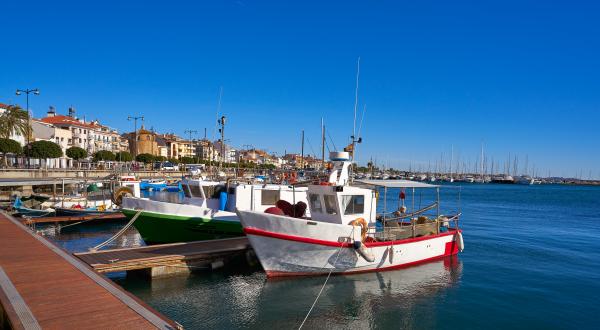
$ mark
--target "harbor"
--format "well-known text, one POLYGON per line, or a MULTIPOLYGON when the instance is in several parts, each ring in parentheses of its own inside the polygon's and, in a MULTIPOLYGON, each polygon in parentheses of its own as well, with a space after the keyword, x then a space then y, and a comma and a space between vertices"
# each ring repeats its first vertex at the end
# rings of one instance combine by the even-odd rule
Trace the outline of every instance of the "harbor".
POLYGON ((0 329, 407 329, 600 329, 600 294, 600 164, 599 95, 600 4, 592 2, 494 2, 318 1, 110 2, 29 1, 3 3, 3 65, 0 83, 0 329))

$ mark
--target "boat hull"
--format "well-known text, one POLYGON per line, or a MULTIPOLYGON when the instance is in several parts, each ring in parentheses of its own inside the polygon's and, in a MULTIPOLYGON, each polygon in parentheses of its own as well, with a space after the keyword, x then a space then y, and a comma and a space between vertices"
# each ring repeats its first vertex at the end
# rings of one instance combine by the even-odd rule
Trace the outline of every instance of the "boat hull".
POLYGON ((140 209, 143 210, 133 224, 147 244, 171 243, 228 238, 243 236, 242 227, 235 213, 211 210, 200 206, 154 201, 143 199, 134 199, 124 198, 122 212, 128 219, 132 219, 140 209))
POLYGON ((356 251, 352 243, 356 240, 360 241, 360 229, 353 226, 316 222, 248 211, 238 211, 244 230, 268 277, 319 275, 331 273, 338 274, 347 274, 391 270, 405 267, 457 254, 459 249, 456 240, 456 231, 452 230, 439 234, 393 241, 364 243, 367 250, 375 258, 370 263, 356 251))

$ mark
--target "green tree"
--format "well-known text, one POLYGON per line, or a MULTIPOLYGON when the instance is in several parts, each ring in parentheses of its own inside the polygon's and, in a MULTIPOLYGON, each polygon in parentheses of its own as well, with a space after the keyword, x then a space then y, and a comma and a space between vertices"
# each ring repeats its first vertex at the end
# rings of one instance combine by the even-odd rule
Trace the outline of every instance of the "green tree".
POLYGON ((136 156, 136 161, 145 163, 146 164, 151 163, 154 161, 155 157, 154 155, 147 153, 143 153, 136 156))
POLYGON ((16 141, 11 139, 5 138, 0 138, 0 153, 2 153, 4 157, 4 166, 8 166, 7 154, 13 154, 17 155, 22 153, 22 148, 20 144, 16 141))
POLYGON ((182 162, 180 163, 187 164, 193 164, 194 162, 194 158, 185 156, 186 157, 181 157, 180 161, 182 162))
POLYGON ((88 155, 87 151, 85 149, 78 147, 71 147, 66 150, 66 155, 71 158, 75 160, 78 160, 86 158, 88 155))
POLYGON ((15 133, 23 136, 27 136, 31 131, 29 120, 29 116, 27 112, 17 105, 9 105, 4 113, 0 114, 0 137, 8 139, 12 133, 15 133))
POLYGON ((37 141, 33 142, 26 146, 25 150, 25 154, 29 157, 42 159, 53 158, 60 158, 63 154, 61 147, 57 144, 53 142, 41 140, 42 141, 37 141))
POLYGON ((175 158, 168 158, 168 161, 174 164, 178 164, 180 163, 179 159, 175 158))
POLYGON ((118 161, 122 161, 126 162, 134 160, 133 159, 133 157, 129 152, 125 151, 121 151, 116 154, 116 160, 118 161))
POLYGON ((95 153, 93 159, 95 161, 114 161, 115 159, 115 154, 109 151, 105 150, 102 150, 95 153))
POLYGON ((163 156, 155 156, 154 160, 157 161, 163 162, 167 160, 167 157, 163 156))

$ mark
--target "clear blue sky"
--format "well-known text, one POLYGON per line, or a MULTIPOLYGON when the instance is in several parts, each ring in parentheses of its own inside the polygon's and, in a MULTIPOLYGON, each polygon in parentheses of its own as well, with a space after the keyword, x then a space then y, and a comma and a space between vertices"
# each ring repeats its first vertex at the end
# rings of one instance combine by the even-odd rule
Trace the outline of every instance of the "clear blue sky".
POLYGON ((509 153, 518 155, 522 165, 526 156, 545 175, 579 176, 600 176, 600 3, 569 1, 339 1, 241 1, 52 1, 3 1, 0 5, 2 16, 0 63, 0 103, 24 103, 24 98, 13 95, 16 88, 41 88, 41 94, 30 101, 35 116, 43 115, 50 104, 64 113, 71 104, 87 119, 97 119, 122 131, 132 130, 133 124, 126 121, 127 115, 145 115, 147 127, 179 134, 189 128, 213 133, 219 86, 223 86, 222 113, 230 118, 225 132, 233 145, 253 144, 279 153, 300 151, 300 130, 306 129, 308 153, 319 152, 320 119, 322 115, 338 148, 347 143, 352 130, 356 60, 361 56, 360 107, 367 106, 358 158, 361 163, 373 157, 381 164, 397 167, 434 162, 444 153, 447 160, 452 144, 457 157, 474 163, 483 139, 488 157, 504 162, 509 153))

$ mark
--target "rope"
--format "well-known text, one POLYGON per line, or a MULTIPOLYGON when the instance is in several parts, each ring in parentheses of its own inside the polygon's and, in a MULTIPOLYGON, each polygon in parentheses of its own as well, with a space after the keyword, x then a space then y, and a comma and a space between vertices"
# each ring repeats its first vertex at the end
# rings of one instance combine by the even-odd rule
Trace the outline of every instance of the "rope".
MULTIPOLYGON (((313 303, 302 322, 297 330, 301 330, 308 318, 314 308, 324 289, 332 273, 335 269, 335 265, 344 246, 344 242, 342 242, 335 259, 332 265, 333 266, 329 272, 324 283, 323 284, 318 294, 313 303)), ((351 237, 355 237, 353 236, 354 230, 354 226, 352 226, 352 230, 350 236, 351 237)), ((325 268, 326 265, 321 268, 325 268)))
POLYGON ((139 210, 129 222, 118 232, 110 238, 104 242, 99 244, 96 246, 90 249, 90 251, 96 251, 101 248, 105 246, 121 235, 136 221, 139 216, 143 211, 144 210, 139 210))

